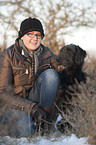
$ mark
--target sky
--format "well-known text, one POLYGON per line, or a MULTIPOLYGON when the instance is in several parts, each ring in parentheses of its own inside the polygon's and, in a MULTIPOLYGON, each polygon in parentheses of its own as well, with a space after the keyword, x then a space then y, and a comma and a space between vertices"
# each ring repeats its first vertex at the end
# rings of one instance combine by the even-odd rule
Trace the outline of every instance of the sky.
POLYGON ((68 44, 73 43, 80 46, 82 48, 87 51, 88 55, 92 57, 96 57, 96 27, 94 28, 87 28, 81 27, 83 28, 79 28, 74 31, 75 32, 70 35, 71 36, 67 35, 65 38, 65 44, 68 44))
MULTIPOLYGON (((80 46, 81 47, 85 50, 86 50, 89 56, 92 57, 96 57, 96 26, 92 28, 84 27, 78 28, 69 36, 68 34, 65 38, 65 44, 68 44, 73 43, 80 46)), ((74 3, 74 5, 76 1, 79 1, 82 7, 83 4, 84 6, 87 5, 85 6, 89 5, 89 6, 91 5, 90 0, 69 0, 69 1, 74 3)), ((94 6, 92 8, 93 12, 94 10, 96 14, 96 3, 94 3, 94 6)), ((96 1, 96 0, 91 0, 91 2, 94 1, 92 2, 96 1)), ((95 17, 96 19, 96 16, 95 17)))
MULTIPOLYGON (((80 46, 81 47, 85 50, 87 51, 88 55, 93 56, 91 57, 95 56, 96 52, 96 26, 95 28, 81 27, 83 28, 78 28, 74 31, 73 32, 70 36, 69 34, 65 36, 64 35, 65 44, 68 44, 73 43, 80 46)), ((90 0, 69 0, 70 2, 72 1, 75 3, 73 4, 77 4, 74 2, 79 1, 81 3, 85 5, 86 4, 90 4, 90 0)), ((8 42, 8 46, 9 46, 14 43, 16 38, 15 39, 14 37, 12 41, 10 37, 9 36, 8 42)), ((2 45, 2 34, 1 32, 0 38, 0 42, 2 45)), ((12 33, 10 32, 9 32, 10 34, 9 35, 12 33)), ((57 0, 58 2, 60 1, 58 0, 57 0)), ((96 0, 91 0, 94 1, 96 0)), ((2 31, 2 28, 1 29, 2 31)))

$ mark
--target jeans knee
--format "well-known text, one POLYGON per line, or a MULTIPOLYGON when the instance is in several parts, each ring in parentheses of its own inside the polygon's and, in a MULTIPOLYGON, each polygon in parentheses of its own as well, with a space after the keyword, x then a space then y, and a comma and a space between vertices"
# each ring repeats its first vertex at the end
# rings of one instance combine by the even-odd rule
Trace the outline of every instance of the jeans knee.
POLYGON ((55 83, 58 84, 60 83, 60 77, 58 73, 53 69, 47 69, 45 72, 45 79, 48 85, 49 82, 50 85, 54 83, 55 85, 55 83))

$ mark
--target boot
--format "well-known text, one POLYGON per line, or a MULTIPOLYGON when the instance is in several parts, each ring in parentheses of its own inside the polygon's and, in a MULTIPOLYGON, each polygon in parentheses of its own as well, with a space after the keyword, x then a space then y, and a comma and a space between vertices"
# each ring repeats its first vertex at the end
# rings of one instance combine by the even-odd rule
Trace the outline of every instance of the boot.
POLYGON ((36 105, 34 105, 32 109, 31 107, 31 113, 30 113, 34 122, 36 123, 40 123, 42 119, 46 119, 46 112, 43 108, 39 107, 39 105, 34 103, 36 105))
POLYGON ((51 121, 53 112, 53 107, 46 107, 42 108, 46 111, 46 121, 51 121))

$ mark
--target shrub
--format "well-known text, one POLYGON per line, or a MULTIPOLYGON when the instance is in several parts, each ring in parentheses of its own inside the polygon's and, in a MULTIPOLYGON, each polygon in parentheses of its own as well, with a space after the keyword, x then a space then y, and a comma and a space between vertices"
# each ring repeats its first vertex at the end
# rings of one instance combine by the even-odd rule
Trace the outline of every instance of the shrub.
POLYGON ((84 136, 89 137, 88 142, 95 145, 96 143, 96 63, 95 65, 96 60, 94 59, 93 59, 88 62, 86 62, 86 67, 87 65, 86 71, 88 75, 86 84, 82 84, 81 82, 80 86, 77 82, 77 85, 71 86, 70 89, 71 91, 66 94, 68 95, 64 96, 68 99, 62 101, 62 104, 61 104, 57 106, 56 104, 56 106, 61 114, 63 118, 58 124, 58 129, 63 132, 63 133, 68 135, 69 134, 75 133, 78 137, 80 137, 84 136), (72 97, 71 100, 69 99, 69 95, 73 96, 72 97), (77 87, 78 85, 78 89, 77 87), (72 93, 73 92, 75 93, 72 93))

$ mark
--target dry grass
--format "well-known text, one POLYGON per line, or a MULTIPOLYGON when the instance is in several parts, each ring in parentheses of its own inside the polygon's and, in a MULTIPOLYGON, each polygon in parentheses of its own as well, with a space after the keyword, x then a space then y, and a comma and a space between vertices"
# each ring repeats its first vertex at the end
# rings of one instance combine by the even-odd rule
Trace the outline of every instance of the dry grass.
MULTIPOLYGON (((76 86, 70 88, 74 91, 74 93, 70 92, 72 93, 68 94, 72 96, 72 100, 68 100, 68 96, 66 94, 67 101, 66 99, 66 103, 64 99, 60 100, 61 103, 57 106, 55 106, 57 111, 57 113, 55 110, 55 115, 52 122, 49 122, 43 121, 43 123, 38 125, 37 132, 36 131, 35 135, 40 135, 44 134, 45 135, 49 134, 54 131, 54 128, 55 120, 59 113, 62 115, 63 119, 59 122, 57 126, 60 131, 64 133, 64 135, 68 135, 74 133, 79 137, 85 137, 83 136, 89 137, 88 141, 90 145, 91 144, 96 145, 96 63, 95 65, 96 60, 94 59, 93 61, 93 59, 91 60, 84 65, 88 66, 86 67, 86 71, 88 74, 87 83, 85 84, 77 84, 78 88, 78 90, 76 86)), ((7 133, 7 126, 8 128, 7 124, 4 129, 3 126, 0 126, 0 131, 5 129, 5 132, 3 133, 7 133)), ((10 124, 9 125, 10 127, 10 124)))
MULTIPOLYGON (((58 124, 58 126, 59 130, 63 132, 63 133, 68 135, 69 134, 75 133, 78 137, 82 137, 84 136, 89 137, 88 142, 91 144, 96 145, 96 63, 95 65, 96 60, 95 59, 93 60, 89 60, 91 61, 87 63, 87 67, 86 71, 88 74, 87 83, 85 84, 77 84, 78 88, 78 91, 76 86, 70 88, 76 93, 70 95, 72 95, 72 100, 68 100, 67 103, 67 104, 64 102, 61 103, 59 108, 57 107, 63 118, 58 124)), ((68 96, 67 97, 68 99, 68 96)))

